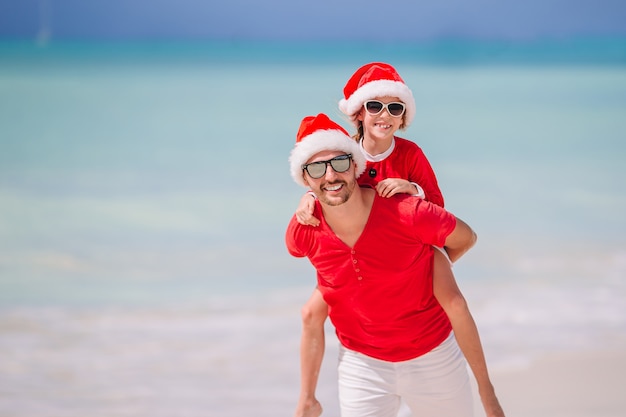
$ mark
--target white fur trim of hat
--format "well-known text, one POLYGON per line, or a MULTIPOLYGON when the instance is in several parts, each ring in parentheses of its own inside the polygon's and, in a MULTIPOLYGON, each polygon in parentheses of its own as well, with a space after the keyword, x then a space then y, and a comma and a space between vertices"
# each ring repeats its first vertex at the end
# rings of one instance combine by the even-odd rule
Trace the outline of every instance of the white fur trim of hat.
POLYGON ((304 180, 304 174, 302 166, 307 163, 312 156, 323 151, 342 151, 352 155, 352 160, 356 167, 355 174, 357 178, 365 171, 366 165, 365 157, 361 151, 357 142, 340 126, 330 120, 325 114, 321 113, 316 116, 309 116, 304 118, 297 136, 296 146, 292 149, 289 159, 291 176, 298 185, 308 187, 304 180))

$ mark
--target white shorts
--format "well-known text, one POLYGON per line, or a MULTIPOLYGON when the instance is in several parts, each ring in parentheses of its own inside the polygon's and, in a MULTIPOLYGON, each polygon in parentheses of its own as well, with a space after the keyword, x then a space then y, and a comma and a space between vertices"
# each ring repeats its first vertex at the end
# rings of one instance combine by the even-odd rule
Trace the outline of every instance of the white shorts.
POLYGON ((339 377, 339 397, 342 417, 397 417, 402 399, 411 411, 413 417, 473 417, 473 398, 465 360, 452 333, 443 343, 428 353, 415 359, 401 362, 391 362, 375 359, 340 346, 338 371, 339 377))

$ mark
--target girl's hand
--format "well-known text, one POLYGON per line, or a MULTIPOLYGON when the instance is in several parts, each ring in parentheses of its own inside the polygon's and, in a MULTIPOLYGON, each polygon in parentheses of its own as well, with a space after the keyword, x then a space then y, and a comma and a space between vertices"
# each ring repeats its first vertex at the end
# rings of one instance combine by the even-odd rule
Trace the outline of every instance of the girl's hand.
POLYGON ((376 187, 378 194, 382 197, 388 198, 396 194, 401 193, 405 193, 413 195, 420 194, 420 190, 417 189, 414 184, 406 180, 398 178, 388 178, 379 182, 376 187))
POLYGON ((295 215, 298 222, 303 225, 318 226, 320 223, 319 219, 313 216, 315 197, 309 193, 306 193, 301 199, 299 205, 296 210, 295 215))

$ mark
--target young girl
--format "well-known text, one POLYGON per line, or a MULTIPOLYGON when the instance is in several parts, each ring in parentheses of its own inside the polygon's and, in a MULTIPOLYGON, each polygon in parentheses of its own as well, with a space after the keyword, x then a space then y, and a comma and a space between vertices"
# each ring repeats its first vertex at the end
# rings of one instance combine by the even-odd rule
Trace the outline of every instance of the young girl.
MULTIPOLYGON (((370 63, 359 68, 348 81, 344 89, 344 98, 339 101, 339 108, 357 128, 355 136, 367 161, 366 169, 359 179, 359 183, 376 189, 381 196, 390 197, 399 193, 407 193, 426 200, 443 207, 444 202, 433 169, 421 149, 413 142, 395 136, 396 130, 408 128, 415 115, 416 108, 412 93, 395 69, 391 65, 383 63, 370 63)), ((476 379, 482 404, 488 417, 505 417, 500 405, 490 380, 477 328, 463 296, 458 287, 452 271, 450 262, 442 249, 437 248, 434 252, 433 281, 433 292, 449 318, 457 341, 476 379)), ((311 371, 319 368, 319 363, 311 363, 312 358, 321 358, 313 352, 323 348, 323 327, 329 310, 317 288, 302 309, 303 331, 301 345, 301 365, 302 376, 300 396, 295 416, 317 417, 323 411, 315 396, 318 374, 311 371)), ((319 220, 312 217, 314 196, 307 194, 302 199, 295 215, 300 223, 315 226, 319 225, 319 220)))

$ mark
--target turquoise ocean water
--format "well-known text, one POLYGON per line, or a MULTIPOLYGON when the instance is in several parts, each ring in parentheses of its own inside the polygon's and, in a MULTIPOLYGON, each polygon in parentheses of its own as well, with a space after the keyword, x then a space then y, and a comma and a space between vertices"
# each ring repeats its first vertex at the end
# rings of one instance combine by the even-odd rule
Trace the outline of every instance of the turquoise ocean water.
MULTIPOLYGON (((361 64, 379 59, 394 64, 414 92, 418 111, 413 125, 400 135, 418 143, 434 165, 448 208, 477 230, 479 243, 454 269, 478 324, 492 368, 523 366, 544 352, 626 346, 626 41, 622 39, 582 40, 567 42, 538 42, 522 45, 456 42, 419 45, 228 43, 109 44, 87 43, 0 43, 0 416, 193 416, 290 415, 297 400, 299 307, 313 288, 314 273, 305 260, 291 259, 284 249, 283 232, 302 192, 289 177, 287 160, 302 116, 325 112, 348 128, 336 107, 344 82, 361 64)), ((332 331, 329 327, 329 348, 320 389, 329 416, 336 415, 332 331)))

